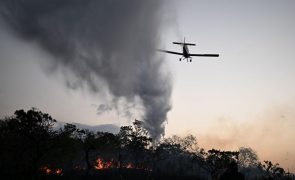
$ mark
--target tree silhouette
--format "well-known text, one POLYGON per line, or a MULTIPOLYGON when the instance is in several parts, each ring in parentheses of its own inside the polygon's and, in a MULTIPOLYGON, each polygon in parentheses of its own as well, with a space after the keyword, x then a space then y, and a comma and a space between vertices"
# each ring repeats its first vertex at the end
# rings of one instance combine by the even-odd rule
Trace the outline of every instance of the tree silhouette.
POLYGON ((237 151, 224 151, 213 149, 212 149, 207 152, 205 152, 202 148, 200 152, 202 156, 201 163, 201 165, 204 169, 210 173, 213 178, 217 178, 217 177, 225 168, 229 167, 230 162, 232 161, 236 161, 238 160, 239 152, 237 151))
POLYGON ((56 121, 49 115, 34 108, 27 111, 21 110, 16 110, 13 116, 0 119, 0 179, 100 179, 173 179, 204 179, 217 178, 220 173, 233 161, 238 162, 242 172, 246 174, 246 179, 287 179, 290 174, 286 174, 284 169, 277 164, 274 164, 270 161, 259 162, 257 154, 253 149, 244 147, 239 148, 239 151, 225 151, 213 149, 206 151, 202 148, 199 148, 196 137, 192 135, 188 135, 184 137, 174 135, 170 137, 161 139, 161 142, 153 142, 148 133, 144 127, 144 122, 137 120, 133 121, 133 126, 121 126, 119 134, 114 134, 106 132, 93 132, 86 129, 80 129, 72 124, 65 124, 63 128, 58 129, 53 127, 56 121), (107 169, 96 170, 98 158, 112 164, 107 169))
POLYGON ((268 179, 277 179, 281 178, 285 175, 285 171, 284 169, 280 167, 278 163, 274 164, 270 161, 266 161, 268 160, 264 161, 262 161, 264 162, 259 164, 259 169, 260 167, 262 171, 263 169, 264 175, 264 177, 268 179))
POLYGON ((140 167, 147 163, 145 157, 147 157, 146 154, 150 154, 146 151, 149 151, 151 146, 152 140, 148 135, 148 131, 143 128, 143 122, 136 119, 133 123, 133 127, 131 126, 125 126, 121 127, 119 134, 119 138, 121 143, 121 153, 120 158, 126 152, 131 155, 134 160, 135 166, 140 167))
POLYGON ((238 162, 240 167, 243 168, 250 168, 257 167, 258 163, 259 163, 257 154, 256 153, 253 149, 244 147, 240 147, 239 150, 238 162))
POLYGON ((38 174, 38 170, 42 164, 48 157, 53 146, 56 133, 53 129, 53 125, 56 121, 51 116, 36 109, 32 108, 26 112, 23 110, 19 110, 15 111, 14 116, 7 118, 1 122, 1 133, 0 137, 1 141, 1 163, 0 167, 5 173, 10 174, 21 174, 25 176, 32 177, 36 178, 38 174))

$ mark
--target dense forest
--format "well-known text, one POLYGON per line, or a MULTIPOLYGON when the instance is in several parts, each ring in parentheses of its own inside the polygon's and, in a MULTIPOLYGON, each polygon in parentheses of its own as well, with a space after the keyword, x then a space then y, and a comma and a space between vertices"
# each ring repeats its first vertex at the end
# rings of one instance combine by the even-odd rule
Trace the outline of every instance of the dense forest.
POLYGON ((212 149, 207 151, 198 146, 196 137, 192 135, 181 137, 175 135, 171 137, 163 138, 158 142, 154 142, 144 128, 141 121, 135 120, 132 126, 121 126, 118 134, 114 134, 106 132, 93 132, 86 129, 80 129, 72 124, 66 124, 61 128, 58 129, 54 128, 57 121, 48 114, 42 112, 34 108, 27 111, 18 110, 11 116, 0 119, 0 179, 218 179, 219 175, 229 167, 230 163, 235 162, 238 164, 239 170, 245 177, 245 179, 294 179, 294 174, 289 173, 277 164, 270 161, 260 161, 255 151, 248 147, 242 147, 237 151, 227 151, 212 149))

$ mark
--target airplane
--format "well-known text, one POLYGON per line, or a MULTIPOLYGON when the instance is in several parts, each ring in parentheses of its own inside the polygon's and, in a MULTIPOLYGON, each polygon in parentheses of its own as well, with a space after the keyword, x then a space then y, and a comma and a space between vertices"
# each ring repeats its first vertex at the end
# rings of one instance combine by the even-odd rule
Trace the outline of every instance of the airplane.
POLYGON ((192 62, 192 56, 196 56, 213 57, 219 57, 219 54, 191 54, 188 49, 188 46, 195 46, 196 44, 191 43, 187 43, 186 44, 185 39, 184 37, 184 42, 173 42, 173 44, 182 45, 182 51, 183 51, 182 53, 178 52, 163 50, 159 50, 157 51, 173 54, 179 55, 183 56, 178 60, 180 61, 186 59, 187 61, 188 63, 188 61, 192 62))

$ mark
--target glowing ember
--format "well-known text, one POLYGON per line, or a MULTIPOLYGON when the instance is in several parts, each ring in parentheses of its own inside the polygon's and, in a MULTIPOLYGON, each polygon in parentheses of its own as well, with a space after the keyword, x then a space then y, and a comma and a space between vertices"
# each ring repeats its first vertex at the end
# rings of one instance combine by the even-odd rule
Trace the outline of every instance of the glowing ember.
POLYGON ((56 175, 62 175, 62 169, 56 169, 55 172, 56 175))
POLYGON ((134 165, 133 166, 130 162, 129 164, 127 164, 126 168, 130 169, 131 168, 135 168, 134 165))
POLYGON ((96 160, 96 166, 95 164, 94 168, 99 170, 111 168, 117 168, 113 165, 115 164, 111 161, 104 162, 103 159, 99 158, 96 160))
POLYGON ((47 175, 53 174, 58 175, 62 175, 63 173, 62 169, 54 169, 54 170, 49 168, 48 166, 43 166, 45 167, 41 167, 40 170, 41 171, 47 175))
MULTIPOLYGON (((96 161, 96 163, 94 167, 95 169, 100 170, 108 169, 113 168, 120 168, 120 163, 117 162, 112 159, 111 161, 104 161, 103 159, 99 158, 96 161)), ((121 168, 134 169, 142 169, 147 171, 151 171, 150 169, 146 168, 141 168, 137 167, 133 164, 131 163, 127 163, 129 164, 122 165, 121 168)))

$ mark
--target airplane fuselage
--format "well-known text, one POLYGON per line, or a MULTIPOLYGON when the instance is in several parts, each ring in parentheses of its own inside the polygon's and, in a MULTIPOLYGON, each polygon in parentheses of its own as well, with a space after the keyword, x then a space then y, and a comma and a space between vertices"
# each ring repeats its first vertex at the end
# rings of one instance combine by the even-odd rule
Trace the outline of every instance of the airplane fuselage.
POLYGON ((184 44, 183 47, 183 55, 185 58, 189 58, 190 56, 189 55, 189 51, 187 45, 184 44))

